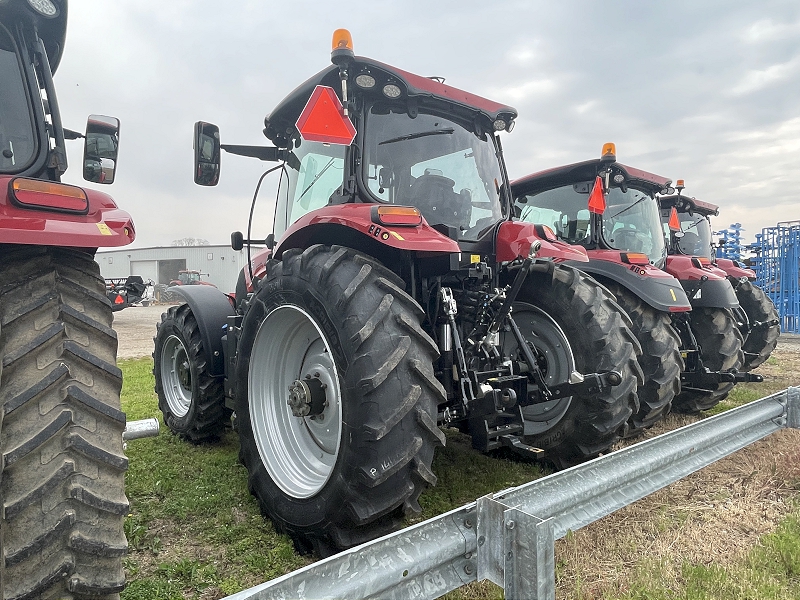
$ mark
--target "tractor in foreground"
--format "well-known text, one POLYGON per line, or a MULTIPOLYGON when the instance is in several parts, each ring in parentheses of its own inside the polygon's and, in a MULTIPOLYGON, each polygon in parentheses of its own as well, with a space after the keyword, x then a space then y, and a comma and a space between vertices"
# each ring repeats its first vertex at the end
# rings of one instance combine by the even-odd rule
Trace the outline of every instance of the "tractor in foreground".
POLYGON ((748 372, 765 362, 775 348, 780 334, 780 327, 777 309, 762 289, 755 284, 755 272, 736 260, 714 257, 710 217, 719 215, 719 206, 695 198, 682 195, 684 181, 679 179, 676 186, 677 194, 660 197, 661 215, 668 241, 669 255, 696 257, 698 262, 716 270, 731 282, 740 306, 733 312, 744 341, 742 348, 744 360, 740 370, 748 372))
POLYGON ((752 380, 738 371, 742 363, 742 339, 732 313, 739 304, 727 279, 696 261, 668 256, 660 218, 658 197, 675 192, 669 179, 618 163, 614 144, 606 144, 599 159, 553 168, 511 182, 519 220, 550 224, 558 239, 582 245, 588 250, 589 263, 578 267, 611 289, 634 323, 633 330, 642 346, 641 364, 646 380, 640 391, 640 412, 633 416, 630 431, 636 433, 651 425, 673 409, 684 412, 695 412, 709 408, 723 398, 737 381, 752 380))
POLYGON ((564 261, 585 262, 585 250, 549 238, 538 225, 514 222, 499 134, 514 127, 515 109, 353 53, 348 31, 335 32, 331 65, 297 87, 264 121, 268 146, 223 145, 216 125, 200 122, 195 127, 195 182, 215 186, 219 180, 221 150, 277 163, 270 171, 281 172, 273 230, 264 240, 233 233, 232 248, 263 244, 268 248, 249 256, 233 298, 205 285, 175 288, 185 301, 164 313, 155 338, 154 372, 159 402, 169 429, 195 442, 216 437, 232 412, 251 489, 277 528, 293 537, 298 547, 324 554, 369 540, 397 526, 405 513, 419 511, 419 494, 438 479, 431 469, 434 451, 447 440, 440 427, 457 428, 471 436, 474 448, 486 452, 502 449, 566 466, 603 453, 624 434, 629 416, 638 410, 638 344, 628 328, 630 322, 607 291, 564 261), (532 428, 526 413, 532 409, 537 415, 532 428))
POLYGON ((112 328, 112 309, 94 254, 98 247, 117 247, 131 243, 135 236, 132 219, 105 193, 60 182, 67 167, 65 139, 85 138, 83 174, 90 182, 111 184, 116 168, 119 121, 110 117, 90 116, 85 135, 63 128, 52 76, 60 61, 64 45, 67 16, 67 0, 3 0, 0 4, 0 249, 4 261, 0 267, 0 446, 3 455, 0 464, 0 599, 67 598, 110 598, 124 588, 123 560, 127 547, 122 523, 129 510, 123 483, 128 461, 123 452, 124 413, 120 409, 121 370, 116 366, 117 338, 112 328))

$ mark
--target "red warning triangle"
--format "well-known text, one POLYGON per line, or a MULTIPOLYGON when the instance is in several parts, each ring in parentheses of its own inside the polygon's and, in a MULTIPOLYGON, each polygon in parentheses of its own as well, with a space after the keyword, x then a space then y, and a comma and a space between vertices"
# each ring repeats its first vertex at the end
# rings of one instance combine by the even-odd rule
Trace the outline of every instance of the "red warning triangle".
POLYGON ((673 206, 671 210, 668 225, 670 230, 675 231, 679 231, 681 228, 680 221, 677 212, 676 208, 673 206))
POLYGON ((297 121, 296 126, 304 140, 343 145, 349 145, 355 137, 356 131, 351 121, 343 113, 343 107, 332 87, 317 85, 297 121))
POLYGON ((597 176, 594 186, 590 194, 588 204, 588 208, 590 212, 602 215, 606 207, 605 199, 603 191, 603 186, 601 178, 597 176))

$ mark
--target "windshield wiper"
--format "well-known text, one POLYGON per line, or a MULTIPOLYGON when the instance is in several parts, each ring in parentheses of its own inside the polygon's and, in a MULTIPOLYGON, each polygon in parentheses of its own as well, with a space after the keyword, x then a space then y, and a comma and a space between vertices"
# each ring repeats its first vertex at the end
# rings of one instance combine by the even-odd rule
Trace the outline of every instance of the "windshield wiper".
POLYGON ((334 162, 335 158, 331 158, 329 162, 325 166, 316 176, 312 181, 303 191, 298 199, 298 201, 302 199, 306 194, 314 185, 326 171, 334 162))
POLYGON ((378 145, 388 144, 403 141, 415 139, 428 136, 446 134, 454 134, 454 128, 444 128, 435 130, 413 133, 382 141, 378 145))
POLYGON ((614 219, 620 215, 634 207, 640 203, 646 200, 651 199, 647 196, 644 196, 629 206, 623 209, 617 213, 608 218, 610 219, 614 219))

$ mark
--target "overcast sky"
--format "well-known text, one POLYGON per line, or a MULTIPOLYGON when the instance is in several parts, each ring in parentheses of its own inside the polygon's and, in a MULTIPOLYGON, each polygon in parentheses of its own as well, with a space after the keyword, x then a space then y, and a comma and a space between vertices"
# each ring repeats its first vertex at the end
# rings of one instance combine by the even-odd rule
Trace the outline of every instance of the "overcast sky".
MULTIPOLYGON (((231 230, 244 230, 256 179, 270 163, 224 154, 220 184, 211 189, 192 182, 192 133, 195 120, 219 124, 223 143, 263 144, 263 117, 297 85, 329 64, 333 29, 347 27, 353 35, 355 52, 421 75, 446 77, 446 83, 515 107, 520 112, 515 130, 502 138, 511 177, 598 156, 603 142, 616 142, 618 161, 688 183, 685 193, 721 206, 715 230, 740 221, 748 238, 781 220, 800 220, 800 4, 799 0, 529 1, 382 1, 363 2, 235 0, 71 0, 65 54, 55 78, 65 127, 82 130, 89 113, 117 116, 121 121, 119 170, 113 186, 100 186, 134 217, 137 233, 135 247, 168 245, 175 239, 193 237, 228 244, 231 230)), ((254 237, 265 237, 271 230, 277 172, 257 203, 254 237)), ((71 142, 66 181, 80 183, 80 142, 71 142)))

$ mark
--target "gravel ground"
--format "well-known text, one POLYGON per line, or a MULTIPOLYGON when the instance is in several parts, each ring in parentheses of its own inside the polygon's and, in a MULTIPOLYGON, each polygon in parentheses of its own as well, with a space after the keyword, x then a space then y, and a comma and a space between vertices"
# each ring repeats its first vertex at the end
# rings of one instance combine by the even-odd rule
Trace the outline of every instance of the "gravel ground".
POLYGON ((113 329, 118 333, 118 359, 125 359, 152 356, 154 345, 153 339, 156 333, 156 328, 161 319, 161 314, 167 311, 170 305, 164 304, 145 307, 133 306, 114 313, 113 329))

